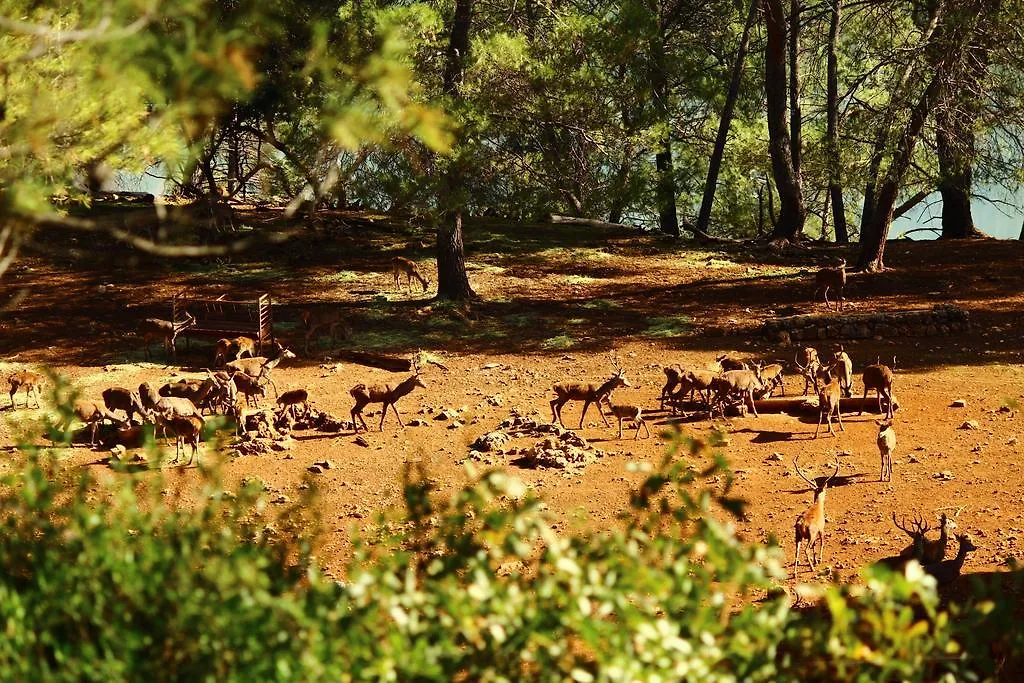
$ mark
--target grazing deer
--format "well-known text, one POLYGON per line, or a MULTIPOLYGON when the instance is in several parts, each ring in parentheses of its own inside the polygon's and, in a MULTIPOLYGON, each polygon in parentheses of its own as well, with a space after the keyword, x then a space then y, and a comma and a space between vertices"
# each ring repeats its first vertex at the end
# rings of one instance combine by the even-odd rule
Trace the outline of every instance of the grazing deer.
POLYGON ((234 361, 244 357, 251 357, 255 356, 255 347, 256 343, 254 339, 244 336, 240 336, 233 339, 222 338, 216 343, 215 348, 214 367, 219 368, 227 361, 227 357, 231 350, 235 349, 234 361))
POLYGON ((44 376, 38 373, 26 370, 13 373, 7 379, 10 389, 9 393, 13 410, 15 407, 15 397, 18 391, 24 390, 26 397, 26 407, 29 407, 29 397, 32 396, 36 399, 36 408, 41 407, 40 399, 41 387, 45 381, 44 376))
POLYGON ((814 545, 818 544, 818 563, 822 562, 824 544, 826 519, 824 506, 826 492, 828 484, 838 473, 839 463, 837 458, 834 472, 823 481, 820 485, 809 479, 800 471, 797 456, 793 463, 797 474, 813 489, 813 501, 811 505, 795 522, 795 573, 799 571, 799 558, 801 544, 806 542, 805 555, 811 570, 815 572, 814 545))
POLYGON ((602 384, 562 383, 553 386, 553 390, 557 397, 550 402, 553 415, 553 421, 556 421, 564 428, 561 416, 561 410, 565 403, 572 400, 585 402, 580 420, 579 429, 583 428, 584 419, 589 406, 594 402, 606 426, 611 427, 601 408, 601 401, 617 388, 633 386, 627 380, 614 355, 612 359, 614 374, 602 384))
POLYGON ((406 277, 406 285, 407 289, 411 289, 411 282, 413 278, 417 279, 420 283, 424 293, 428 290, 429 283, 421 274, 416 263, 408 258, 397 256, 392 259, 392 272, 396 290, 400 287, 400 278, 403 273, 406 277))
POLYGON ((389 405, 392 408, 401 427, 404 427, 396 406, 397 400, 410 393, 417 387, 428 388, 420 377, 420 370, 417 356, 413 360, 412 366, 413 374, 393 387, 389 384, 368 386, 359 384, 352 388, 349 393, 356 401, 351 413, 353 428, 357 434, 358 426, 357 420, 362 423, 364 430, 369 431, 361 412, 367 404, 382 403, 383 405, 379 431, 383 431, 383 426, 389 405))
POLYGON ((818 393, 819 407, 819 421, 813 438, 817 439, 822 420, 827 418, 828 434, 835 435, 832 423, 832 416, 835 415, 838 421, 840 430, 845 431, 841 418, 840 404, 841 398, 841 392, 838 377, 833 375, 833 370, 830 366, 819 370, 819 375, 823 385, 818 393))
POLYGON ((339 310, 305 309, 300 312, 305 331, 304 350, 308 355, 310 341, 317 330, 327 328, 333 345, 336 340, 336 330, 340 326, 342 339, 346 339, 350 336, 351 332, 345 320, 345 313, 339 310))
POLYGON ((724 404, 728 396, 739 393, 741 402, 745 400, 749 402, 750 407, 755 417, 759 418, 754 401, 754 393, 762 390, 763 386, 756 373, 750 370, 729 370, 716 377, 711 385, 715 395, 708 415, 714 412, 714 406, 722 406, 724 415, 724 404))
MULTIPOLYGON (((887 403, 886 414, 886 420, 893 420, 894 405, 893 388, 894 372, 887 366, 877 363, 864 368, 862 378, 864 389, 863 401, 866 401, 869 390, 875 390, 878 397, 878 410, 882 413, 882 398, 886 398, 887 403)), ((864 409, 862 404, 860 415, 862 415, 864 409)))
POLYGON ((194 460, 198 459, 198 452, 202 431, 205 423, 202 417, 196 416, 181 416, 171 415, 157 417, 158 424, 163 427, 164 431, 173 434, 176 439, 176 450, 175 457, 170 464, 177 464, 183 452, 186 443, 191 445, 192 451, 188 462, 185 466, 191 466, 194 460))
POLYGON ((737 370, 748 370, 749 368, 745 362, 729 357, 728 354, 724 354, 716 358, 716 362, 718 362, 721 367, 723 372, 737 370))
MULTIPOLYGON (((73 405, 73 416, 76 417, 88 426, 91 426, 91 433, 90 446, 94 446, 100 422, 108 420, 116 424, 125 424, 111 413, 99 402, 88 400, 76 400, 73 405)), ((61 425, 61 429, 66 429, 70 424, 72 417, 68 416, 61 425)))
POLYGON ((283 412, 290 412, 292 419, 296 419, 296 408, 301 405, 304 415, 308 410, 308 391, 300 388, 284 392, 278 397, 277 402, 279 409, 283 412))
POLYGON ((875 421, 879 427, 879 431, 877 437, 877 443, 880 453, 881 462, 880 481, 891 481, 892 475, 892 454, 896 446, 896 435, 891 421, 875 421))
POLYGON ((966 534, 956 534, 959 545, 957 554, 954 559, 941 561, 931 564, 924 565, 924 570, 935 578, 938 585, 945 585, 954 581, 959 577, 967 554, 978 549, 966 534))
POLYGON ((812 347, 804 347, 794 359, 799 372, 805 380, 805 387, 802 395, 807 395, 811 386, 814 387, 815 392, 819 392, 818 377, 818 372, 821 366, 817 350, 812 347), (801 355, 804 361, 802 365, 800 359, 801 355))
MULTIPOLYGON (((940 535, 938 539, 927 539, 926 534, 930 527, 916 515, 914 522, 915 530, 909 530, 897 523, 896 527, 903 531, 912 539, 912 543, 901 551, 900 556, 909 559, 917 559, 923 564, 932 564, 944 560, 945 553, 950 535, 956 530, 957 526, 956 522, 944 513, 940 516, 940 535)), ((895 524, 895 513, 893 519, 895 524)))
POLYGON ((843 396, 849 399, 852 395, 852 378, 853 366, 852 361, 842 345, 838 351, 834 352, 833 366, 836 370, 843 392, 843 396))
MULTIPOLYGON (((710 408, 711 402, 713 386, 718 375, 714 372, 707 370, 697 370, 687 371, 685 378, 686 384, 682 385, 684 390, 688 387, 690 392, 691 398, 695 392, 701 395, 705 404, 710 408)), ((683 390, 675 394, 681 398, 683 390)))
POLYGON ((783 376, 784 368, 780 363, 766 364, 754 362, 753 364, 754 370, 762 384, 763 388, 756 398, 770 398, 775 388, 779 388, 783 397, 785 394, 783 376))
POLYGON ((195 324, 195 318, 186 311, 184 321, 176 322, 153 318, 146 318, 139 322, 137 332, 143 339, 146 345, 145 356, 147 360, 151 358, 151 342, 156 339, 162 339, 164 346, 165 354, 169 346, 172 356, 176 358, 175 338, 183 331, 195 324))
POLYGON ((106 389, 102 392, 102 396, 105 406, 108 411, 120 410, 125 412, 127 417, 127 422, 131 423, 133 416, 137 413, 145 417, 146 411, 142 404, 141 399, 138 393, 122 387, 114 387, 106 389))
POLYGON ((642 408, 638 406, 622 404, 622 405, 613 404, 609 395, 603 399, 614 417, 618 418, 618 439, 622 440, 622 435, 623 421, 627 419, 633 421, 636 426, 636 432, 633 440, 638 439, 641 428, 646 432, 646 438, 652 437, 646 421, 642 415, 642 408))
POLYGON ((847 279, 845 270, 846 262, 842 257, 837 266, 822 268, 816 273, 814 298, 816 299, 820 292, 823 293, 825 303, 829 311, 833 309, 828 299, 828 289, 838 292, 838 296, 834 310, 838 312, 842 309, 845 303, 844 291, 847 279))
POLYGON ((666 400, 670 399, 675 389, 683 383, 686 372, 680 365, 671 365, 663 367, 663 371, 666 376, 666 382, 662 389, 659 399, 660 410, 664 410, 664 405, 666 400))

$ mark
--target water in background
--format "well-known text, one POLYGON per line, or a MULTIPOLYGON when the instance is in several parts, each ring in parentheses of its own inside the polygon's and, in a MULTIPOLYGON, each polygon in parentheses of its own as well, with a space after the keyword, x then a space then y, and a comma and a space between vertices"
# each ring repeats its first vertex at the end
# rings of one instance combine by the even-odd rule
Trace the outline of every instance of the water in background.
MULTIPOLYGON (((976 193, 989 198, 991 201, 976 198, 972 200, 972 211, 975 227, 991 237, 1003 239, 1016 239, 1020 236, 1024 219, 1024 188, 1019 188, 1016 193, 1011 193, 1002 188, 989 187, 976 193)), ((942 207, 941 196, 936 192, 906 214, 893 222, 889 234, 889 238, 897 238, 902 234, 916 228, 926 227, 941 230, 941 215, 942 207)), ((908 237, 915 240, 925 240, 937 238, 938 233, 923 231, 914 233, 908 237)))

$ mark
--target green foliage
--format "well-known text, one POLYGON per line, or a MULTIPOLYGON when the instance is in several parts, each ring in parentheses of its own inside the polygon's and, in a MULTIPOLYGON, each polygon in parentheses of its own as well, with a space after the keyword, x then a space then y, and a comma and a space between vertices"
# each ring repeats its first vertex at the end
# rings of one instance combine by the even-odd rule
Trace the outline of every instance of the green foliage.
POLYGON ((1014 604, 980 600, 948 612, 940 610, 931 580, 913 567, 906 578, 872 568, 864 586, 800 588, 817 607, 793 611, 785 597, 763 598, 783 576, 779 550, 739 542, 729 521, 744 510, 722 459, 709 449, 722 443, 688 440, 675 433, 669 454, 647 473, 616 526, 555 532, 543 501, 504 471, 469 472, 472 482, 449 497, 437 495, 426 472, 409 467, 404 481, 405 509, 382 515, 375 531, 358 541, 342 582, 328 579, 315 565, 319 528, 312 496, 273 514, 259 481, 229 495, 211 472, 204 471, 197 496, 179 498, 172 480, 157 473, 93 477, 88 468, 64 468, 47 453, 24 445, 0 485, 0 678, 7 680, 656 680, 748 680, 753 681, 978 679, 995 674, 991 648, 998 646, 1004 667, 1020 664, 1024 643, 1013 623, 1014 604))

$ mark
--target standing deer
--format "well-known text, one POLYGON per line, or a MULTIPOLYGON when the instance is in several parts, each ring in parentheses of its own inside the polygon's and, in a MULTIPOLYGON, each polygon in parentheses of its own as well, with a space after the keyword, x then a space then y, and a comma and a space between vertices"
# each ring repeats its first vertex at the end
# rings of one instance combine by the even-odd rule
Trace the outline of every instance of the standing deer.
POLYGON ((41 387, 45 380, 42 374, 27 370, 14 373, 8 377, 8 381, 10 389, 9 393, 13 410, 15 407, 15 396, 19 390, 24 390, 26 397, 26 407, 29 407, 29 396, 35 397, 36 403, 36 407, 41 407, 40 399, 41 387))
POLYGON ((354 430, 358 434, 358 427, 357 420, 362 423, 364 430, 369 431, 361 412, 367 404, 382 403, 383 406, 379 430, 383 432, 383 426, 389 405, 393 410, 400 425, 404 427, 396 406, 397 400, 410 393, 417 387, 428 388, 420 377, 420 371, 417 354, 412 363, 413 374, 393 387, 389 384, 368 386, 359 384, 352 388, 349 393, 356 401, 351 411, 352 422, 354 430))
POLYGON ((763 386, 762 390, 756 398, 770 398, 776 387, 780 389, 782 396, 785 396, 783 376, 784 368, 780 363, 766 364, 754 362, 753 366, 756 373, 763 386))
POLYGON ((877 439, 877 444, 880 452, 881 464, 880 481, 891 481, 892 475, 892 454, 896 446, 896 435, 891 421, 875 421, 879 428, 877 439))
POLYGON ((812 347, 805 347, 801 351, 794 359, 797 367, 805 382, 805 386, 803 395, 807 395, 812 385, 816 393, 819 390, 818 379, 818 372, 821 367, 818 353, 816 349, 812 347), (804 361, 802 365, 800 359, 801 355, 804 361))
POLYGON ((231 361, 224 366, 228 372, 241 372, 255 378, 262 378, 273 387, 277 395, 276 385, 271 378, 271 371, 286 359, 295 359, 296 355, 291 351, 275 341, 271 357, 265 357, 259 356, 231 361))
POLYGON ((835 415, 838 421, 840 430, 845 431, 841 418, 840 404, 841 398, 841 392, 838 377, 833 376, 832 367, 820 369, 819 374, 824 384, 818 393, 819 407, 819 421, 813 438, 817 439, 822 421, 827 418, 828 434, 835 435, 832 423, 832 416, 835 415))
POLYGON ((318 330, 325 328, 328 330, 332 343, 336 341, 338 328, 341 327, 341 339, 346 339, 350 336, 351 332, 345 320, 345 314, 342 310, 304 309, 300 314, 305 329, 304 352, 308 354, 310 341, 318 330))
POLYGON ((421 274, 416 263, 408 258, 397 256, 392 259, 392 272, 396 290, 400 287, 400 277, 403 273, 406 277, 406 285, 407 289, 411 289, 411 282, 413 278, 417 279, 420 283, 424 293, 428 290, 429 283, 421 274))
POLYGON ((893 520, 897 527, 908 535, 912 540, 911 544, 901 551, 900 556, 906 559, 916 559, 923 564, 932 564, 944 560, 949 537, 957 528, 957 523, 943 512, 940 517, 940 535, 938 539, 929 539, 925 536, 930 527, 921 519, 919 515, 915 515, 914 530, 907 529, 905 525, 897 524, 893 513, 893 520))
POLYGON ((198 459, 198 452, 204 421, 202 417, 194 415, 186 416, 168 415, 157 417, 158 425, 164 429, 165 433, 170 432, 176 437, 176 450, 175 457, 171 464, 177 464, 184 451, 185 443, 190 444, 192 451, 187 466, 191 466, 194 460, 198 459))
POLYGON ((847 279, 845 270, 846 262, 842 257, 837 266, 822 268, 816 273, 814 298, 816 299, 820 292, 823 293, 825 303, 829 311, 833 309, 828 299, 829 288, 837 292, 838 296, 834 310, 838 312, 842 309, 845 303, 844 291, 847 279))
POLYGON ((836 370, 843 392, 843 397, 850 398, 852 395, 852 378, 853 366, 852 361, 842 345, 838 351, 834 352, 833 366, 836 370))
POLYGON ((839 463, 837 458, 834 472, 823 481, 820 485, 808 478, 800 471, 797 456, 793 462, 797 475, 811 486, 814 493, 812 505, 795 521, 795 573, 799 571, 799 557, 801 544, 806 542, 805 555, 811 570, 815 572, 814 545, 818 544, 818 563, 822 562, 826 519, 824 506, 827 487, 829 483, 838 473, 839 463))
POLYGON ((611 427, 601 408, 601 401, 617 388, 631 386, 613 355, 612 362, 615 373, 602 384, 562 383, 553 386, 553 390, 557 397, 550 402, 553 415, 553 421, 556 421, 564 428, 561 416, 561 408, 570 400, 584 401, 584 405, 580 420, 579 429, 583 428, 584 419, 589 406, 594 402, 606 426, 611 427))
POLYGON ((912 560, 922 561, 925 551, 927 540, 925 535, 929 527, 917 514, 911 523, 914 528, 909 528, 906 520, 901 524, 896 518, 895 512, 892 512, 892 518, 894 525, 908 535, 912 540, 911 544, 904 549, 899 555, 892 556, 881 559, 876 564, 884 565, 895 571, 903 571, 907 563, 912 560))
POLYGON ((664 411, 664 405, 666 400, 670 399, 675 389, 683 383, 686 371, 679 365, 671 365, 663 367, 663 371, 666 376, 666 382, 662 389, 659 399, 660 409, 664 411))
MULTIPOLYGON (((894 376, 892 369, 879 363, 865 367, 862 376, 864 387, 863 401, 866 401, 869 390, 875 390, 878 397, 878 410, 882 413, 882 398, 887 400, 886 419, 892 420, 894 408, 893 386, 894 376)), ((863 415, 863 403, 859 414, 863 415)), ((893 360, 895 366, 895 356, 893 360)))
POLYGON ((172 357, 176 357, 175 339, 183 331, 195 324, 195 318, 186 311, 184 321, 177 322, 154 318, 147 318, 140 321, 137 332, 143 339, 146 345, 145 356, 147 360, 151 358, 151 342, 155 339, 162 339, 164 345, 165 355, 168 346, 171 350, 172 357))
POLYGON ((621 404, 613 404, 609 395, 603 398, 612 415, 618 419, 618 439, 622 440, 622 435, 623 421, 627 419, 633 421, 636 426, 636 430, 634 440, 638 439, 641 428, 646 432, 646 438, 650 438, 651 434, 646 421, 642 415, 642 410, 641 406, 621 404))
POLYGON ((957 555, 954 559, 940 561, 934 564, 924 565, 924 570, 935 578, 938 585, 944 585, 952 582, 960 576, 964 562, 968 553, 978 549, 966 534, 958 534, 956 537, 959 544, 957 555))

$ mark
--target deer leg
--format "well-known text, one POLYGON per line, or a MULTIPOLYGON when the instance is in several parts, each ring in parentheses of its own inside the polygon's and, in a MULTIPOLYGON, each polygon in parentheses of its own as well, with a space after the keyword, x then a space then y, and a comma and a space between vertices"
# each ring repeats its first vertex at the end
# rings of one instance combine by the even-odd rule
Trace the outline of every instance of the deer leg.
POLYGON ((388 403, 384 402, 383 407, 380 424, 379 425, 379 431, 383 432, 383 426, 387 413, 388 407, 388 403))
POLYGON ((12 409, 15 409, 15 395, 17 391, 17 389, 12 389, 10 392, 10 396, 12 409))
POLYGON ((553 423, 557 422, 559 424, 564 427, 562 423, 560 415, 560 410, 563 403, 559 403, 559 399, 557 398, 550 402, 553 417, 552 418, 553 423))
POLYGON ((828 299, 828 293, 829 287, 827 284, 824 288, 824 299, 826 306, 827 310, 832 310, 830 303, 828 299))
POLYGON ((752 389, 747 392, 747 397, 749 400, 752 411, 755 417, 759 417, 757 412, 756 407, 753 396, 753 391, 752 389))
POLYGON ((813 438, 815 439, 818 438, 820 427, 822 423, 823 418, 825 414, 825 412, 823 409, 819 411, 819 421, 813 438))
POLYGON ((808 541, 804 546, 805 556, 807 560, 812 572, 816 571, 816 565, 814 561, 813 555, 814 541, 808 541))
POLYGON ((846 431, 842 423, 840 406, 841 405, 837 404, 835 411, 836 418, 838 421, 839 426, 841 431, 846 431))
MULTIPOLYGON (((638 420, 640 425, 642 425, 646 435, 645 438, 651 438, 651 434, 648 426, 646 421, 641 416, 638 420)), ((639 425, 637 431, 637 436, 639 436, 639 425)))
POLYGON ((864 411, 864 403, 866 402, 866 398, 868 393, 868 387, 866 386, 865 385, 864 392, 862 399, 862 406, 860 411, 857 415, 863 415, 864 411))
POLYGON ((795 552, 794 567, 794 575, 798 573, 799 570, 801 541, 798 535, 795 540, 796 546, 795 552))
MULTIPOLYGON (((609 423, 605 414, 601 407, 601 402, 599 399, 596 403, 596 407, 598 411, 605 423, 606 427, 610 427, 610 423, 609 423)), ((610 407, 610 397, 606 396, 604 400, 608 401, 610 407)))
POLYGON ((392 402, 391 406, 394 413, 400 425, 400 426, 404 428, 404 424, 401 419, 399 412, 397 410, 396 404, 392 402))
MULTIPOLYGON (((591 403, 591 400, 586 400, 582 411, 579 425, 579 429, 583 429, 584 419, 587 411, 591 403)), ((600 405, 598 405, 598 409, 600 412, 600 405)))

